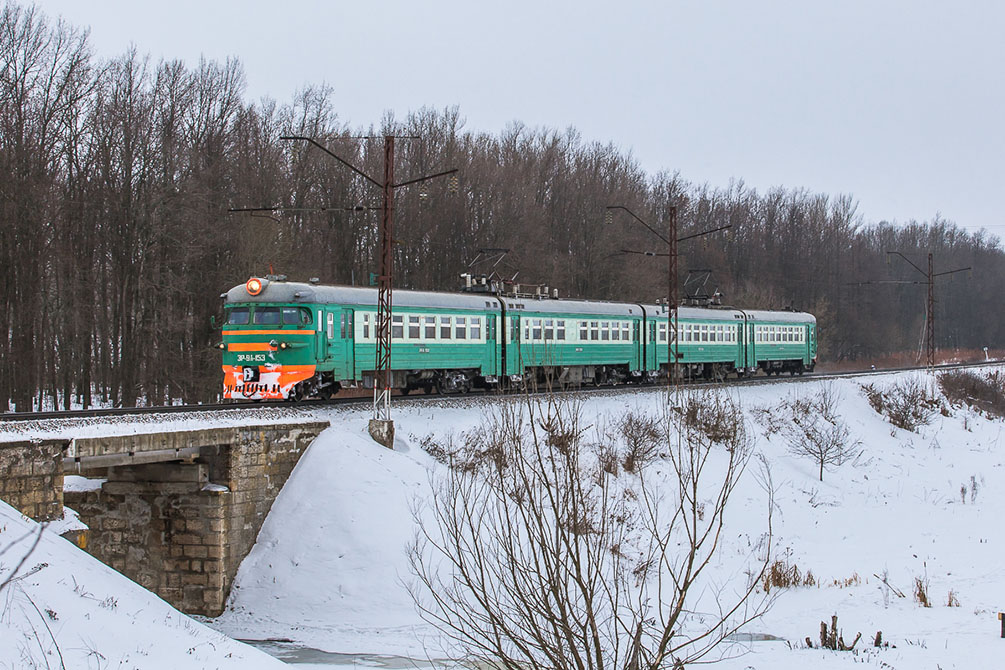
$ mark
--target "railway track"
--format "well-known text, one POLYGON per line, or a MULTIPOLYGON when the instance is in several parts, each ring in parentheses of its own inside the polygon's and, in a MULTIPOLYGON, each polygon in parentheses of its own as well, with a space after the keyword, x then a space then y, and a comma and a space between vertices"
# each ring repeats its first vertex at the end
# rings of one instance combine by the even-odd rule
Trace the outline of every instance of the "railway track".
MULTIPOLYGON (((0 414, 0 424, 10 422, 130 416, 137 415, 196 413, 218 411, 237 411, 257 409, 291 409, 295 408, 312 409, 333 406, 350 406, 371 403, 371 397, 345 398, 326 400, 307 400, 299 403, 283 402, 236 402, 209 404, 68 410, 41 412, 9 412, 0 414)), ((718 383, 728 385, 783 383, 802 380, 808 381, 826 378, 842 378, 874 375, 878 376, 910 371, 924 371, 924 366, 830 372, 821 372, 800 376, 778 376, 774 377, 760 376, 726 380, 718 383)), ((647 386, 623 385, 575 389, 567 392, 581 393, 604 392, 622 389, 659 388, 657 384, 647 386)), ((987 362, 944 364, 936 366, 936 370, 946 370, 995 365, 1005 365, 1005 361, 985 361, 987 362)), ((395 402, 413 402, 436 397, 427 395, 412 395, 408 396, 395 396, 395 402)), ((450 395, 441 397, 451 398, 472 396, 450 395)), ((698 385, 717 383, 698 381, 698 385)))

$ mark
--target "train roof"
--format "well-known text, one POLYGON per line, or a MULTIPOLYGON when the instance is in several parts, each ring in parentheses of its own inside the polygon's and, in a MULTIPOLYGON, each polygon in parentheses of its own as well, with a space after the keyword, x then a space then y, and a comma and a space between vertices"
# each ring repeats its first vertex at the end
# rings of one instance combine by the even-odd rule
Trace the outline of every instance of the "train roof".
POLYGON ((601 301, 589 301, 585 300, 542 298, 544 299, 504 297, 500 299, 505 303, 507 311, 513 311, 523 313, 580 314, 616 316, 643 316, 641 306, 637 304, 601 301))
MULTIPOLYGON (((499 297, 491 294, 455 293, 396 289, 393 294, 393 303, 399 307, 469 309, 473 310, 498 309, 501 301, 507 310, 527 314, 539 313, 600 315, 628 317, 647 315, 666 316, 666 307, 662 305, 568 299, 499 297)), ((250 295, 246 283, 233 287, 224 296, 227 303, 313 303, 377 306, 378 292, 376 288, 262 280, 262 291, 257 295, 250 295)), ((679 307, 679 318, 732 321, 745 318, 757 321, 789 323, 816 323, 813 314, 802 312, 762 310, 744 310, 728 307, 717 308, 679 307)))
MULTIPOLYGON (((791 323, 815 323, 816 319, 812 314, 801 312, 765 310, 743 310, 732 307, 692 307, 682 306, 678 308, 679 318, 684 319, 707 320, 722 320, 731 321, 745 319, 757 321, 791 323)), ((667 314, 665 305, 642 304, 648 314, 665 317, 667 314)))
MULTIPOLYGON (((263 288, 259 295, 251 296, 245 284, 235 286, 224 295, 227 303, 263 302, 274 303, 314 303, 377 306, 378 292, 376 288, 333 285, 324 285, 295 282, 262 280, 263 288)), ((475 309, 498 308, 498 300, 495 296, 470 294, 416 291, 397 289, 392 292, 395 306, 475 309)))
MULTIPOLYGON (((478 310, 498 309, 503 301, 507 310, 526 314, 539 313, 590 314, 616 316, 642 316, 642 311, 638 304, 598 301, 499 297, 492 294, 432 292, 397 289, 393 291, 393 305, 401 307, 434 308, 454 308, 478 310)), ((268 303, 313 303, 376 306, 378 295, 377 288, 311 284, 299 282, 271 281, 262 279, 263 290, 253 297, 244 284, 233 287, 224 295, 227 303, 263 302, 268 303)))

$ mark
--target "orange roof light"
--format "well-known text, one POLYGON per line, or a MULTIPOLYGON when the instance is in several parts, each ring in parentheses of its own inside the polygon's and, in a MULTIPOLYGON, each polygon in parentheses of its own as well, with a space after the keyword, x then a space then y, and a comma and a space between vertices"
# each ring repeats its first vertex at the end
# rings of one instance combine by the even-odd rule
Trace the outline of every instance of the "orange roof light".
POLYGON ((260 294, 263 288, 263 284, 261 280, 257 278, 252 277, 247 281, 246 285, 246 289, 249 294, 253 296, 260 294))

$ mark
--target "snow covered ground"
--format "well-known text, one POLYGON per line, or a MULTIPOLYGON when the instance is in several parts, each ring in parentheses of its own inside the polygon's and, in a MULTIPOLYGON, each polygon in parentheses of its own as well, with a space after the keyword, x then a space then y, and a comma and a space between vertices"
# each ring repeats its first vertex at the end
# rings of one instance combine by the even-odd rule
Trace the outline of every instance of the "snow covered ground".
POLYGON ((134 669, 223 668, 260 669, 287 667, 263 652, 237 642, 184 615, 154 595, 94 559, 58 535, 74 528, 72 512, 66 521, 41 526, 0 501, 0 584, 7 583, 0 591, 0 668, 134 669))
MULTIPOLYGON (((1000 510, 1005 509, 1004 423, 959 406, 913 433, 894 427, 869 406, 860 383, 888 387, 906 375, 875 375, 868 378, 753 385, 729 391, 743 407, 756 447, 771 462, 776 493, 774 523, 776 555, 815 577, 817 585, 782 589, 774 607, 746 631, 780 640, 734 643, 722 669, 849 668, 856 663, 895 668, 1001 668, 1002 641, 997 612, 1005 609, 1005 587, 1000 510), (791 454, 781 434, 768 435, 759 411, 795 394, 808 396, 828 382, 841 394, 840 413, 863 452, 856 461, 826 471, 821 483, 814 462, 791 454), (818 639, 820 623, 836 614, 846 642, 863 633, 854 653, 805 649, 804 638, 818 639), (916 577, 927 582, 932 607, 923 607, 912 598, 916 577), (870 643, 878 630, 890 647, 875 649, 870 643), (900 598, 875 577, 886 573, 889 584, 906 596, 900 598), (947 607, 950 591, 960 606, 947 607)), ((226 613, 208 624, 227 636, 245 639, 285 638, 300 646, 339 654, 300 654, 314 664, 394 664, 393 660, 351 656, 357 654, 422 658, 436 654, 435 634, 422 625, 404 585, 411 580, 405 548, 416 532, 411 509, 430 495, 430 480, 442 467, 421 448, 426 436, 458 435, 479 424, 487 406, 477 399, 447 403, 433 399, 395 408, 397 439, 393 452, 374 444, 366 433, 367 411, 341 408, 317 409, 312 414, 333 422, 302 458, 266 520, 255 547, 241 565, 226 613)), ((74 646, 85 662, 71 667, 99 667, 88 651, 95 648, 112 661, 100 667, 116 667, 125 654, 131 661, 121 667, 228 667, 231 661, 250 667, 268 667, 268 659, 205 629, 88 558, 59 537, 43 536, 46 567, 22 582, 42 613, 52 607, 60 619, 48 621, 64 650, 74 646), (118 600, 115 609, 100 605, 109 596, 118 600)), ((764 525, 763 493, 749 470, 728 516, 725 556, 737 556, 764 525)), ((590 396, 583 405, 587 416, 614 416, 628 409, 655 411, 666 399, 659 389, 590 396)), ((3 594, 8 613, 0 624, 17 633, 9 614, 31 621, 46 643, 41 618, 24 599, 12 607, 9 587, 3 594)), ((32 525, 4 507, 5 537, 24 535, 32 525)), ((79 435, 80 426, 37 426, 26 431, 39 437, 79 435)), ((196 416, 171 419, 171 424, 191 428, 240 420, 196 416)), ((26 647, 40 653, 23 635, 12 645, 0 634, 0 660, 26 647)), ((155 426, 122 421, 114 432, 146 432, 155 426)), ((0 439, 24 439, 26 432, 3 426, 0 439)), ((731 559, 723 562, 723 579, 735 574, 731 559)), ((281 411, 271 411, 265 421, 289 420, 281 411)), ((100 424, 89 424, 85 430, 101 433, 100 424)), ((10 566, 9 551, 0 561, 10 566)))
MULTIPOLYGON (((844 668, 860 662, 895 668, 996 668, 1003 646, 997 612, 1005 608, 1005 587, 1000 510, 1005 509, 1004 424, 957 406, 948 417, 938 413, 916 433, 896 428, 871 408, 859 385, 864 380, 886 388, 905 375, 884 375, 863 380, 813 381, 745 387, 732 392, 744 409, 758 449, 770 459, 776 488, 775 552, 804 573, 812 570, 817 586, 783 589, 773 608, 747 631, 782 639, 735 644, 721 667, 731 669, 844 668), (814 462, 790 454, 786 442, 778 433, 769 437, 756 418, 758 408, 776 405, 785 395, 813 393, 824 383, 834 384, 841 397, 840 412, 863 451, 856 461, 827 471, 820 483, 814 462), (806 636, 817 642, 820 623, 836 614, 846 642, 863 633, 854 653, 804 648, 806 636), (924 608, 912 598, 915 578, 926 580, 932 607, 924 608), (878 630, 890 647, 875 649, 870 645, 878 630), (886 574, 889 584, 906 596, 897 597, 874 576, 886 574), (951 590, 960 606, 947 607, 951 590)), ((441 467, 421 449, 420 440, 427 435, 459 434, 480 422, 483 405, 459 406, 434 402, 396 410, 397 440, 394 452, 377 447, 366 434, 365 414, 339 413, 301 461, 264 525, 259 541, 241 567, 227 613, 211 624, 226 633, 245 638, 283 637, 309 647, 339 652, 393 654, 424 658, 437 648, 416 614, 404 585, 411 579, 404 548, 415 532, 411 505, 429 495, 429 472, 441 467)), ((749 534, 764 528, 764 507, 755 503, 760 489, 751 475, 735 496, 725 553, 737 553, 749 534)), ((666 398, 659 390, 593 397, 585 405, 588 414, 611 416, 630 408, 653 409, 666 398)))

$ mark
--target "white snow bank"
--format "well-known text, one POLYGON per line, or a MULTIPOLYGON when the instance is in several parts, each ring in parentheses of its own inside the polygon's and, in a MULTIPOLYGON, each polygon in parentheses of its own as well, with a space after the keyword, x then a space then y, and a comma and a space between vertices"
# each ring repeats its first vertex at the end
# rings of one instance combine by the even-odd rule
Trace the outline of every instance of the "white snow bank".
MULTIPOLYGON (((897 668, 997 668, 1003 642, 995 613, 1005 609, 1005 587, 1000 510, 1005 509, 1005 424, 957 407, 913 433, 895 428, 869 406, 859 383, 888 387, 907 375, 869 375, 867 379, 752 385, 729 391, 745 409, 757 448, 772 464, 776 495, 774 526, 777 555, 815 576, 819 585, 784 590, 772 610, 746 631, 784 639, 738 643, 728 651, 742 655, 717 666, 728 669, 849 668, 861 663, 897 668), (814 393, 824 383, 834 384, 841 395, 840 414, 864 452, 857 461, 826 471, 820 483, 814 462, 790 454, 784 437, 767 433, 754 419, 757 408, 774 405, 789 395, 814 393), (846 642, 863 632, 855 654, 802 648, 806 636, 817 642, 820 623, 837 613, 846 642), (911 598, 915 578, 927 579, 932 608, 923 608, 911 598), (869 646, 877 630, 895 647, 875 649, 869 646), (905 598, 891 594, 874 575, 884 573, 905 598), (947 607, 950 589, 961 606, 947 607)), ((405 547, 415 534, 411 506, 429 500, 429 475, 440 467, 418 446, 422 436, 458 434, 480 422, 485 403, 443 403, 435 400, 394 409, 398 437, 395 452, 378 446, 366 435, 367 412, 338 410, 326 415, 333 423, 304 455, 267 519, 258 542, 240 569, 227 613, 211 624, 234 636, 252 638, 281 637, 328 651, 405 654, 420 658, 435 650, 404 586, 410 579, 405 547)), ((722 580, 736 579, 734 557, 746 553, 750 537, 764 529, 764 507, 755 503, 759 486, 750 474, 735 495, 721 564, 722 580)), ((667 400, 662 390, 588 397, 583 409, 597 419, 632 408, 654 411, 667 400)))
POLYGON ((230 639, 178 612, 159 598, 112 570, 56 534, 56 525, 43 526, 21 515, 7 504, 0 502, 0 584, 7 583, 0 591, 0 667, 22 668, 141 668, 145 670, 173 670, 177 668, 263 668, 281 668, 287 666, 264 653, 230 639))

